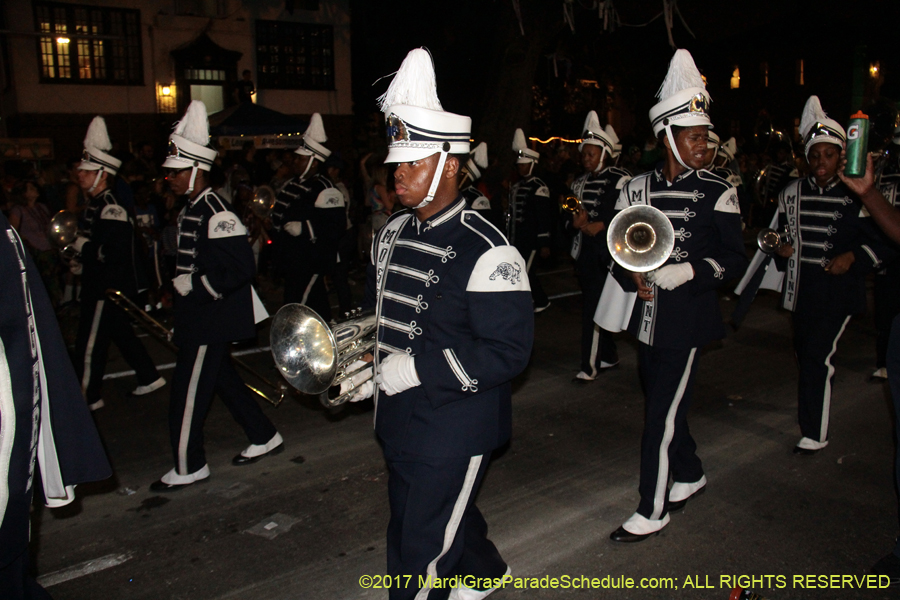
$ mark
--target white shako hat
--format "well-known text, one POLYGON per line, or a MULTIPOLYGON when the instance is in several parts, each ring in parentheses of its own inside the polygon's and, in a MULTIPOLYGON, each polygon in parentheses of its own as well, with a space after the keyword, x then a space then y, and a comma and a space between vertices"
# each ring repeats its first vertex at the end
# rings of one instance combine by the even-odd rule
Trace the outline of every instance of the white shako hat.
POLYGON ((682 159, 677 149, 672 131, 672 126, 686 127, 701 126, 713 127, 708 114, 708 107, 711 101, 700 73, 696 66, 690 53, 686 50, 681 49, 676 51, 670 63, 667 74, 657 94, 659 102, 649 110, 649 114, 654 134, 658 135, 661 131, 665 130, 674 154, 679 163, 686 168, 689 168, 682 159))
POLYGON ((444 111, 437 94, 434 66, 430 53, 424 47, 410 51, 396 73, 387 90, 378 100, 380 108, 385 115, 389 151, 385 163, 413 162, 440 153, 440 158, 427 195, 416 208, 421 208, 433 201, 448 154, 468 154, 470 149, 471 118, 444 111))
POLYGON ((481 142, 474 149, 470 151, 470 157, 465 166, 471 181, 475 181, 481 177, 481 169, 487 168, 489 163, 488 158, 488 148, 486 142, 481 142))
POLYGON ((809 153, 810 148, 817 143, 824 142, 835 144, 843 149, 846 138, 846 133, 842 126, 836 121, 827 117, 821 106, 819 98, 813 94, 806 102, 801 118, 799 131, 805 147, 805 155, 809 153))
POLYGON ((708 135, 708 139, 707 148, 710 149, 714 148, 718 148, 720 144, 720 139, 718 135, 711 130, 709 130, 708 135))
POLYGON ((580 152, 586 144, 599 146, 602 149, 604 154, 613 152, 615 144, 618 140, 610 137, 605 129, 601 127, 597 113, 591 109, 585 120, 582 133, 582 140, 578 147, 580 152))
POLYGON ((186 193, 189 194, 193 191, 197 170, 209 171, 218 154, 216 150, 208 146, 209 140, 209 127, 207 109, 202 101, 194 100, 189 105, 182 119, 176 124, 174 132, 170 135, 169 140, 168 154, 163 164, 163 168, 182 169, 191 168, 192 172, 188 188, 186 193))
POLYGON ((311 156, 315 159, 324 162, 331 154, 331 150, 327 149, 323 144, 328 140, 320 113, 315 113, 311 116, 309 126, 302 137, 303 141, 301 146, 294 152, 300 155, 311 156))
POLYGON ((84 149, 79 169, 93 171, 104 171, 112 175, 116 174, 121 165, 121 161, 108 153, 112 148, 112 144, 109 138, 105 122, 102 116, 96 116, 90 124, 84 142, 84 149))
POLYGON ((718 156, 726 158, 727 161, 730 162, 734 160, 737 150, 737 144, 735 138, 731 136, 726 142, 722 143, 719 147, 718 156))
POLYGON ((517 153, 517 164, 534 164, 538 162, 540 155, 538 152, 533 150, 528 147, 523 130, 520 128, 515 131, 512 147, 513 151, 517 153))
POLYGON ((605 131, 608 137, 613 140, 613 149, 611 154, 613 159, 618 159, 621 155, 623 147, 612 125, 606 124, 605 131))

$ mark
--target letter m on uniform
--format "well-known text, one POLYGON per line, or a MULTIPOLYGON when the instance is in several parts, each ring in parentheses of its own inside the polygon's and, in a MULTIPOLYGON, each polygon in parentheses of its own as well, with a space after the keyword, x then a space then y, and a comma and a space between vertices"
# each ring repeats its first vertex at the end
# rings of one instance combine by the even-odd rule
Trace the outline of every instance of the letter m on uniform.
POLYGON ((631 205, 638 204, 642 204, 642 194, 643 190, 636 190, 632 192, 632 196, 630 202, 631 205))

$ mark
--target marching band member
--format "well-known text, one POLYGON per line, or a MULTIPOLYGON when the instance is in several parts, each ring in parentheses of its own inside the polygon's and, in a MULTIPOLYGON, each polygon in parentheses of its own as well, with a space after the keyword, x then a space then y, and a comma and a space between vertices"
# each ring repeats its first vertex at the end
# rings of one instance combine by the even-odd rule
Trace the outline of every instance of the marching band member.
POLYGON ((327 138, 320 114, 315 112, 303 137, 303 143, 295 152, 300 156, 293 162, 298 175, 284 186, 278 196, 281 203, 287 198, 287 206, 282 209, 284 222, 279 240, 280 264, 285 276, 284 303, 299 303, 307 305, 327 321, 331 319, 331 310, 324 279, 325 275, 333 271, 337 258, 339 242, 346 229, 345 197, 324 173, 319 173, 319 167, 332 153, 323 145, 327 138))
MULTIPOLYGON (((900 179, 881 180, 881 190, 876 186, 872 155, 867 156, 867 169, 863 178, 849 178, 844 175, 842 166, 837 173, 844 185, 859 197, 872 219, 894 244, 900 244, 900 211, 897 203, 900 192, 900 179)), ((894 474, 895 490, 900 490, 900 316, 894 315, 885 360, 887 376, 889 382, 894 411, 895 453, 895 470, 894 474)), ((898 536, 892 551, 880 559, 872 568, 872 573, 889 576, 892 586, 900 582, 900 536, 898 536)))
POLYGON ((792 312, 793 338, 799 369, 798 402, 798 418, 802 436, 794 449, 795 454, 813 455, 827 445, 832 385, 834 370, 831 360, 851 315, 866 311, 865 275, 881 265, 886 249, 874 234, 870 219, 862 214, 860 200, 838 177, 839 160, 846 140, 845 130, 822 110, 818 97, 811 96, 804 107, 800 127, 811 172, 810 176, 790 182, 779 194, 779 230, 787 230, 791 242, 776 252, 783 260, 776 261, 776 266, 785 273, 781 306, 792 312))
POLYGON ((210 476, 203 445, 203 425, 214 395, 218 395, 249 438, 251 444, 231 462, 237 466, 254 463, 263 457, 284 450, 282 437, 262 411, 234 368, 229 351, 231 342, 256 337, 255 324, 268 316, 251 285, 256 270, 246 229, 229 204, 216 195, 208 185, 207 175, 218 153, 208 146, 208 121, 205 105, 194 100, 170 137, 169 154, 163 164, 171 188, 177 196, 187 195, 189 201, 178 217, 178 253, 176 266, 173 341, 178 349, 169 410, 169 427, 175 467, 149 487, 155 493, 178 490, 210 476))
POLYGON ((112 190, 114 178, 122 162, 108 154, 112 147, 103 118, 98 116, 90 124, 84 143, 83 159, 77 168, 79 185, 89 199, 89 204, 82 216, 82 233, 73 244, 80 257, 82 272, 81 308, 75 354, 76 370, 80 371, 82 391, 92 411, 104 406, 101 390, 110 342, 115 342, 126 362, 135 370, 138 386, 130 393, 135 396, 148 394, 164 386, 166 382, 159 374, 145 347, 137 337, 127 314, 107 298, 106 291, 113 288, 136 302, 138 294, 149 288, 142 261, 144 256, 138 251, 133 220, 127 209, 119 204, 112 190))
POLYGON ((581 370, 575 375, 575 381, 585 383, 593 381, 599 373, 618 364, 617 349, 611 333, 603 330, 593 320, 601 295, 611 259, 606 242, 606 228, 615 211, 615 206, 620 190, 631 177, 626 170, 610 165, 614 147, 618 145, 618 139, 611 125, 601 128, 596 111, 590 111, 585 121, 582 142, 579 146, 585 171, 572 185, 572 192, 581 202, 582 208, 572 216, 565 215, 565 229, 572 237, 571 255, 576 262, 576 271, 583 298, 581 344, 581 370))
POLYGON ((535 259, 539 252, 541 259, 550 257, 551 225, 554 221, 554 209, 548 186, 539 178, 534 175, 533 171, 539 159, 539 153, 527 147, 524 132, 520 129, 516 129, 512 146, 517 155, 517 168, 520 178, 509 189, 507 233, 508 239, 527 260, 527 272, 531 287, 535 313, 539 313, 550 307, 550 301, 534 273, 535 259))
POLYGON ((634 177, 623 188, 615 208, 620 210, 634 204, 649 204, 661 210, 672 223, 675 233, 675 246, 665 265, 647 274, 619 274, 620 288, 609 278, 597 311, 598 324, 615 330, 609 322, 627 320, 627 329, 639 339, 639 370, 645 397, 645 422, 641 444, 640 501, 636 512, 609 537, 617 542, 640 542, 659 532, 670 522, 670 512, 680 509, 692 497, 704 490, 707 482, 687 421, 700 347, 725 336, 716 289, 747 268, 736 192, 730 184, 704 170, 710 121, 707 110, 710 99, 689 51, 677 50, 658 96, 661 101, 649 110, 652 127, 665 151, 665 161, 653 171, 634 177), (637 290, 637 298, 618 296, 624 303, 604 301, 623 289, 637 290), (671 490, 667 490, 670 473, 674 480, 671 490))
POLYGON ((480 212, 488 221, 492 221, 492 211, 490 201, 474 183, 482 177, 482 169, 488 168, 488 148, 486 142, 482 142, 469 153, 470 157, 460 171, 461 177, 460 192, 466 200, 469 208, 480 212))
POLYGON ((111 470, 95 427, 87 409, 49 298, 26 246, 4 216, 0 213, 0 276, 4 282, 0 289, 0 396, 0 553, 0 599, 19 600, 49 597, 30 573, 28 544, 31 536, 30 516, 34 491, 38 489, 45 505, 52 508, 67 505, 75 499, 74 488, 76 484, 105 479, 111 476, 111 470))
MULTIPOLYGON (((533 311, 525 263, 519 252, 477 211, 469 210, 458 189, 458 171, 468 158, 471 118, 444 111, 437 96, 432 60, 424 48, 410 51, 381 101, 388 129, 389 152, 386 162, 397 164, 394 176, 398 201, 408 209, 393 214, 374 240, 365 304, 376 307, 379 320, 375 358, 377 384, 375 428, 388 463, 391 516, 387 534, 387 573, 412 576, 409 587, 391 588, 390 599, 446 598, 446 589, 431 589, 432 579, 457 575, 498 579, 511 572, 487 534, 487 524, 474 502, 493 451, 509 439, 511 428, 511 380, 527 365, 533 341, 533 311)), ((473 589, 464 586, 451 590, 450 599, 471 600, 485 598, 494 589, 473 589)))

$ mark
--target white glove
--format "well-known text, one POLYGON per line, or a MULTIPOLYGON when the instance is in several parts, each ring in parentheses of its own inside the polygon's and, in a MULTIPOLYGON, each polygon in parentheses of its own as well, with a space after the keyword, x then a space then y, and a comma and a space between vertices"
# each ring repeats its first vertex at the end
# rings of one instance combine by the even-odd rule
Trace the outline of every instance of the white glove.
POLYGON ((296 237, 300 235, 302 231, 302 222, 293 221, 286 223, 283 227, 284 231, 285 231, 292 236, 296 237))
POLYGON ((421 384, 415 368, 414 357, 404 353, 397 353, 390 355, 380 362, 379 370, 374 379, 380 389, 388 395, 395 395, 421 384))
POLYGON ((340 383, 340 396, 352 390, 355 391, 348 401, 353 402, 358 402, 374 395, 374 383, 372 382, 373 368, 372 362, 366 362, 359 359, 347 367, 347 372, 356 373, 349 378, 340 383))
POLYGON ((672 290, 693 279, 694 275, 693 267, 688 263, 683 263, 679 264, 672 264, 664 266, 648 274, 647 279, 661 288, 665 290, 672 290))
POLYGON ((174 288, 180 295, 185 296, 189 294, 192 290, 192 274, 183 274, 176 277, 172 280, 174 288))
POLYGON ((71 245, 77 253, 81 254, 83 247, 86 243, 90 241, 88 238, 79 235, 71 245))

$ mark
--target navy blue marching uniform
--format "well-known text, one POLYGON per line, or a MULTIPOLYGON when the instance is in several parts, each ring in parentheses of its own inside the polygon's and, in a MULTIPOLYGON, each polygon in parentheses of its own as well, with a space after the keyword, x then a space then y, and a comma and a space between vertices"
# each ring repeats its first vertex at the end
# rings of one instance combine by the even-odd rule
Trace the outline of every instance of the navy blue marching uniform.
POLYGON ((551 237, 551 225, 555 220, 553 216, 554 207, 551 200, 548 186, 538 177, 531 175, 514 183, 509 190, 509 217, 507 227, 507 235, 510 242, 516 247, 527 262, 527 270, 535 307, 545 307, 549 300, 534 272, 536 254, 542 249, 550 247, 551 237))
POLYGON ((480 213, 484 218, 490 222, 492 221, 492 212, 490 201, 473 183, 461 190, 460 193, 466 201, 467 207, 480 213))
POLYGON ((10 600, 41 597, 41 589, 28 575, 28 544, 30 536, 30 514, 35 486, 48 506, 61 506, 74 500, 73 485, 111 477, 111 471, 95 427, 85 406, 54 312, 35 265, 21 240, 4 216, 0 215, 0 275, 4 283, 0 288, 0 398, 0 476, 3 482, 0 498, 0 597, 10 600))
MULTIPOLYGON (((366 296, 366 304, 378 306, 379 321, 377 354, 380 361, 393 352, 413 355, 421 385, 390 397, 376 396, 376 433, 382 442, 390 470, 391 521, 388 532, 388 574, 501 577, 508 568, 486 535, 487 525, 473 501, 493 450, 509 440, 511 429, 511 379, 525 369, 533 342, 533 312, 524 259, 477 211, 468 210, 462 197, 423 223, 407 211, 392 215, 374 243, 366 296)), ((392 598, 414 597, 415 590, 392 590, 392 598)))
MULTIPOLYGON (((640 502, 636 513, 652 521, 664 520, 668 512, 667 486, 670 472, 675 482, 700 482, 705 475, 687 421, 699 351, 706 343, 726 337, 716 289, 728 280, 743 273, 747 264, 741 232, 739 207, 735 189, 724 180, 704 170, 685 170, 669 185, 659 168, 633 178, 623 188, 616 206, 618 211, 634 204, 649 204, 661 210, 670 220, 675 231, 675 246, 665 265, 690 263, 694 273, 693 279, 669 291, 653 286, 654 298, 648 301, 636 299, 627 329, 639 340, 639 369, 646 400, 646 414, 641 446, 640 502)), ((635 290, 634 283, 615 266, 619 280, 624 290, 635 290)))
MULTIPOLYGON (((595 324, 594 315, 601 295, 611 259, 607 245, 605 231, 596 236, 586 235, 572 228, 572 218, 567 216, 565 223, 566 231, 573 235, 571 254, 576 262, 576 272, 582 291, 583 302, 581 346, 581 371, 592 378, 596 376, 601 368, 608 368, 618 363, 617 349, 611 334, 595 324)), ((619 191, 631 176, 626 170, 616 167, 608 167, 597 173, 587 173, 576 179, 572 186, 572 191, 581 202, 587 215, 588 222, 602 222, 608 225, 614 214, 619 191)))
MULTIPOLYGON (((874 318, 877 335, 876 340, 876 376, 883 378, 888 377, 886 372, 888 344, 893 320, 896 315, 900 314, 900 261, 892 260, 885 264, 883 269, 875 274, 874 279, 873 299, 874 303, 874 318)), ((881 193, 890 204, 897 207, 900 193, 900 177, 888 178, 882 177, 880 187, 881 193)))
POLYGON ((230 342, 256 337, 252 283, 256 271, 246 229, 228 203, 207 188, 190 201, 178 218, 178 250, 176 276, 188 275, 191 283, 190 293, 175 296, 174 311, 175 320, 173 341, 179 348, 173 381, 169 415, 170 437, 178 476, 185 476, 198 472, 207 465, 203 442, 203 425, 214 395, 218 395, 254 445, 264 445, 278 433, 239 376, 231 360, 230 342))
POLYGON ((325 275, 332 272, 336 262, 339 242, 346 229, 345 201, 343 195, 326 176, 316 174, 305 180, 292 180, 278 196, 295 194, 284 211, 284 222, 279 240, 282 268, 285 278, 284 303, 301 303, 310 307, 326 320, 331 320, 331 310, 324 279, 325 275))
POLYGON ((106 290, 115 289, 134 301, 147 286, 146 274, 143 269, 142 254, 138 251, 133 220, 125 207, 119 205, 111 190, 107 188, 92 198, 83 218, 83 231, 91 237, 81 246, 80 257, 83 266, 81 304, 79 326, 76 339, 75 364, 81 375, 81 386, 87 402, 92 405, 101 401, 101 390, 110 342, 114 342, 125 360, 135 371, 139 387, 158 383, 157 388, 164 383, 146 349, 136 335, 130 320, 125 312, 106 297, 106 290))
POLYGON ((788 229, 795 252, 789 259, 777 258, 775 264, 785 275, 783 286, 782 307, 792 312, 794 345, 799 367, 798 402, 798 419, 803 437, 819 448, 827 443, 832 381, 834 370, 831 360, 841 336, 851 316, 866 311, 865 275, 879 266, 887 248, 878 238, 870 219, 862 214, 860 200, 836 177, 824 188, 818 186, 813 177, 792 181, 779 195, 779 230, 788 229), (852 252, 855 259, 849 271, 841 276, 824 271, 830 260, 846 252, 852 252))

